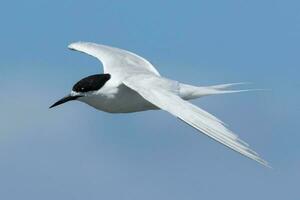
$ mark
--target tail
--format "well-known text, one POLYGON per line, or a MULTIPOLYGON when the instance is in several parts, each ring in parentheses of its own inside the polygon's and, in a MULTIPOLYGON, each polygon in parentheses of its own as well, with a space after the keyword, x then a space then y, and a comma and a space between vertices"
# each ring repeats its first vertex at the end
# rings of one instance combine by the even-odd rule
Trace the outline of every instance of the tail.
POLYGON ((236 90, 230 90, 231 87, 239 85, 250 84, 246 82, 242 82, 240 83, 234 83, 224 84, 209 86, 203 86, 199 87, 181 83, 179 84, 180 88, 180 91, 179 91, 181 98, 186 99, 184 100, 189 100, 198 98, 211 95, 222 94, 237 93, 241 92, 254 91, 260 91, 263 89, 256 89, 236 90))

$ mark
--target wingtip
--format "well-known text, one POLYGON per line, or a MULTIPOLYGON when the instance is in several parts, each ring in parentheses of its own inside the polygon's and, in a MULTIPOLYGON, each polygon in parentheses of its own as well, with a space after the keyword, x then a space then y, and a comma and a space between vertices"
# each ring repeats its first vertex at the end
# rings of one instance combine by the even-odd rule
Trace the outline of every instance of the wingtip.
POLYGON ((68 48, 72 50, 76 49, 78 45, 80 45, 88 43, 89 42, 80 41, 76 41, 78 42, 73 42, 68 45, 68 48))
POLYGON ((73 50, 74 50, 79 43, 82 43, 79 41, 77 42, 73 42, 68 45, 68 49, 73 50))
POLYGON ((260 164, 261 164, 265 167, 270 168, 268 169, 273 169, 273 167, 266 161, 262 159, 260 162, 260 164))
POLYGON ((251 158, 256 161, 257 161, 257 162, 265 167, 270 168, 268 169, 273 169, 271 165, 265 160, 263 158, 259 157, 258 153, 256 156, 256 158, 251 158))
MULTIPOLYGON (((79 50, 80 52, 80 49, 87 47, 90 45, 98 46, 100 44, 98 44, 91 42, 82 41, 78 41, 76 42, 71 43, 68 45, 68 49, 73 50, 79 50)), ((103 44, 102 46, 104 46, 103 44)))

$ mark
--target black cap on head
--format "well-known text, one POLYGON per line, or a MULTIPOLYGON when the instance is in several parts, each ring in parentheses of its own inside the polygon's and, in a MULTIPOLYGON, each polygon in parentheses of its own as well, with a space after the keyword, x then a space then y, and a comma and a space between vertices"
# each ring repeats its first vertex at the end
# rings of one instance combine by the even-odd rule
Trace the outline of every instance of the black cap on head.
POLYGON ((97 75, 92 75, 84 78, 82 79, 74 85, 72 90, 75 92, 82 93, 86 92, 99 90, 111 77, 110 74, 95 74, 97 75))

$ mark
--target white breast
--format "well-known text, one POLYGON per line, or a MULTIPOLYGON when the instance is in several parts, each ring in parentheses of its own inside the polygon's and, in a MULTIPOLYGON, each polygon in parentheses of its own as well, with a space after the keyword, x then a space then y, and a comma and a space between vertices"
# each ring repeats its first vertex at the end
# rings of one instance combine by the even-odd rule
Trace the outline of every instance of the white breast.
POLYGON ((126 113, 142 111, 155 109, 159 109, 158 108, 146 100, 137 93, 126 86, 122 84, 118 87, 110 87, 106 85, 97 92, 92 95, 83 97, 78 99, 78 100, 83 102, 99 110, 111 113, 126 113))

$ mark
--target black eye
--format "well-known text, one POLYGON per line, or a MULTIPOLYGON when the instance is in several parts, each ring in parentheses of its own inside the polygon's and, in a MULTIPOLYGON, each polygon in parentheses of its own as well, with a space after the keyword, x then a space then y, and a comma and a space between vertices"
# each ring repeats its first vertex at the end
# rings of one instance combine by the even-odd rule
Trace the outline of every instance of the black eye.
POLYGON ((99 90, 110 78, 111 77, 110 74, 98 74, 96 75, 92 75, 85 78, 84 78, 78 82, 74 85, 72 90, 76 92, 86 92, 99 90))

